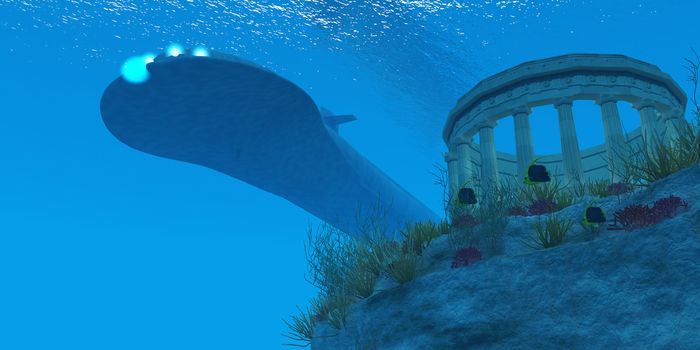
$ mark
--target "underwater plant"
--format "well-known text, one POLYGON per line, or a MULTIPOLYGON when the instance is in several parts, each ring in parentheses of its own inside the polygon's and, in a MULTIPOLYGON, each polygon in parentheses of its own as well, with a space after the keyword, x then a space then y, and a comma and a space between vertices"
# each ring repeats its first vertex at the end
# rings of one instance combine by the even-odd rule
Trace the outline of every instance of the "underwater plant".
POLYGON ((591 180, 587 182, 583 185, 584 189, 582 194, 580 196, 587 194, 600 197, 605 197, 609 195, 607 189, 610 183, 610 181, 603 179, 594 179, 596 180, 591 180))
POLYGON ((473 215, 468 213, 465 213, 458 216, 453 219, 452 226, 458 229, 473 227, 479 224, 479 222, 473 215))
POLYGON ((328 321, 331 326, 337 330, 339 330, 344 327, 349 308, 353 304, 353 299, 344 293, 331 297, 331 304, 335 306, 328 314, 328 321))
POLYGON ((545 249, 561 245, 565 240, 567 234, 573 224, 573 221, 560 219, 553 215, 551 215, 545 220, 544 224, 539 220, 535 225, 536 236, 529 241, 523 241, 524 244, 534 249, 545 249))
POLYGON ((676 134, 665 142, 657 135, 645 135, 647 140, 635 147, 631 145, 631 157, 623 157, 624 173, 628 175, 636 185, 645 186, 680 170, 700 162, 700 105, 697 97, 699 78, 700 58, 694 50, 695 59, 685 59, 686 63, 684 67, 689 73, 688 79, 694 88, 691 97, 693 108, 691 112, 695 117, 694 125, 682 118, 676 126, 676 134))
POLYGON ((437 226, 436 228, 439 234, 441 235, 448 234, 450 229, 449 222, 446 220, 442 220, 437 226))
POLYGON ((312 312, 309 308, 305 311, 297 306, 300 315, 291 315, 291 321, 283 320, 284 322, 290 330, 287 334, 281 334, 285 337, 298 342, 303 342, 303 344, 294 344, 286 343, 281 345, 300 347, 306 347, 310 345, 318 319, 315 317, 311 316, 312 312))
POLYGON ((438 237, 441 233, 438 226, 430 221, 419 223, 413 225, 409 225, 406 229, 400 231, 403 238, 402 247, 402 251, 405 255, 410 252, 417 255, 421 255, 423 251, 431 242, 434 238, 438 237))
POLYGON ((385 271, 387 275, 399 284, 403 284, 414 280, 417 276, 417 268, 419 259, 418 255, 409 252, 406 254, 400 254, 390 263, 386 267, 385 271))
POLYGON ((463 248, 458 250, 455 256, 451 265, 452 268, 456 268, 469 265, 481 260, 482 256, 481 252, 476 248, 472 247, 463 248))
POLYGON ((653 206, 638 204, 633 204, 615 212, 614 216, 616 224, 620 224, 623 230, 628 231, 655 224, 665 219, 671 218, 675 216, 681 208, 687 208, 688 203, 679 197, 671 195, 668 197, 662 198, 654 202, 653 206))
POLYGON ((562 209, 570 205, 574 202, 574 195, 565 189, 559 181, 555 180, 549 182, 520 187, 519 196, 522 202, 526 203, 527 210, 529 215, 540 215, 557 211, 562 209))
MULTIPOLYGON (((608 185, 605 190, 606 195, 619 195, 627 193, 632 191, 632 186, 624 182, 615 182, 608 185)), ((600 196, 603 197, 605 196, 600 196)))

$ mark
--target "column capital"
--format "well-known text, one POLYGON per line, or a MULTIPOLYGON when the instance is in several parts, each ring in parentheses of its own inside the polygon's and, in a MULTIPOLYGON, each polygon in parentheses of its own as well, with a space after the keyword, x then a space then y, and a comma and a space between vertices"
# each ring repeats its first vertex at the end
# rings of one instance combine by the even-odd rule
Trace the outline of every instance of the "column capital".
POLYGON ((497 124, 498 123, 494 120, 487 120, 477 125, 478 130, 481 131, 482 129, 489 128, 494 129, 497 124))
POLYGON ((466 135, 463 135, 456 138, 455 139, 453 143, 457 146, 464 145, 464 144, 468 145, 472 143, 472 141, 473 141, 471 137, 467 137, 466 135))
POLYGON ((557 108, 562 105, 572 105, 574 100, 571 98, 560 98, 553 104, 554 108, 557 108))
POLYGON ((452 152, 447 152, 444 154, 444 158, 445 162, 450 163, 448 162, 457 161, 458 159, 458 155, 452 152))
POLYGON ((616 103, 620 100, 616 96, 604 94, 599 96, 595 99, 596 104, 601 105, 608 103, 616 103))
POLYGON ((531 109, 530 106, 526 105, 523 105, 513 108, 512 113, 513 117, 514 116, 518 114, 524 114, 528 115, 531 113, 531 109))
POLYGON ((633 103, 632 106, 639 111, 646 108, 654 108, 656 109, 658 104, 654 101, 649 99, 642 99, 633 103))

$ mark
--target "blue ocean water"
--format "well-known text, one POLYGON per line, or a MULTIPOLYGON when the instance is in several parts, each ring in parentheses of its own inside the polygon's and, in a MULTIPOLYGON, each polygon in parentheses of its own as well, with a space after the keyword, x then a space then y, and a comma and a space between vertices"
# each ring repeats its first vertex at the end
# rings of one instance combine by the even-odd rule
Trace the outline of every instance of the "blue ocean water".
MULTIPOLYGON (((320 105, 340 114, 353 113, 359 120, 341 126, 341 134, 349 143, 437 213, 442 212, 440 189, 433 184, 432 163, 442 162, 441 128, 455 101, 479 80, 524 61, 573 52, 620 53, 658 65, 690 93, 682 60, 700 47, 695 25, 700 6, 696 1, 513 0, 509 1, 300 1, 77 1, 0 1, 0 146, 3 166, 0 175, 0 349, 280 349, 286 329, 282 321, 316 293, 303 279, 305 268, 303 245, 308 224, 317 220, 285 200, 208 169, 140 153, 120 143, 105 128, 99 115, 99 99, 104 88, 119 75, 122 62, 135 55, 161 52, 174 42, 190 48, 199 45, 255 61, 300 85, 320 105)), ((559 152, 558 130, 552 130, 553 107, 534 108, 531 122, 536 153, 559 152)), ((577 102, 573 110, 582 149, 603 141, 599 111, 593 103, 577 102)), ((505 119, 496 129, 497 149, 513 152, 512 123, 505 119)), ((632 108, 621 108, 624 126, 629 131, 640 125, 632 108)))

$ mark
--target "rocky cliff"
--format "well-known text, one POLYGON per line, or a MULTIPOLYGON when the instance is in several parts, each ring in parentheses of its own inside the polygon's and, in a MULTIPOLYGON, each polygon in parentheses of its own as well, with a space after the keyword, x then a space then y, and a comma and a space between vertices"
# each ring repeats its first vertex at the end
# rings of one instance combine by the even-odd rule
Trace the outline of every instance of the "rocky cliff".
MULTIPOLYGON (((384 280, 372 296, 352 305, 343 330, 337 331, 324 322, 318 325, 311 345, 313 350, 368 349, 398 350, 408 349, 700 349, 700 166, 695 166, 622 197, 608 197, 596 201, 610 219, 615 211, 634 203, 649 204, 668 195, 681 196, 689 205, 671 219, 631 231, 607 230, 592 234, 576 223, 565 244, 550 249, 534 250, 522 244, 522 240, 534 235, 533 227, 538 217, 511 217, 503 234, 498 253, 466 267, 450 268, 454 252, 450 249, 446 235, 434 240, 424 254, 421 277, 403 285, 393 285, 384 280)), ((590 198, 584 199, 556 213, 560 217, 580 221, 590 198)))

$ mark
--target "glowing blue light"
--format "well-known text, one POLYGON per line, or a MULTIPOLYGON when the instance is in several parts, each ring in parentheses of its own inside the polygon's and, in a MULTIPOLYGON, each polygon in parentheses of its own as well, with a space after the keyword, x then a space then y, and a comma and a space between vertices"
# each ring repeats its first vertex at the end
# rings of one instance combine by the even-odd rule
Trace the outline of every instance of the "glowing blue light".
POLYGON ((150 74, 146 68, 148 57, 146 56, 134 56, 126 60, 121 67, 121 73, 123 78, 130 83, 139 84, 149 80, 150 74))
POLYGON ((183 49, 179 44, 171 44, 167 49, 166 53, 170 56, 176 57, 182 54, 184 50, 183 49))
POLYGON ((152 54, 153 53, 149 53, 143 56, 146 64, 153 63, 155 59, 156 55, 152 54))
POLYGON ((201 57, 205 57, 209 56, 209 50, 206 48, 202 47, 198 47, 193 50, 193 55, 196 56, 201 57))

